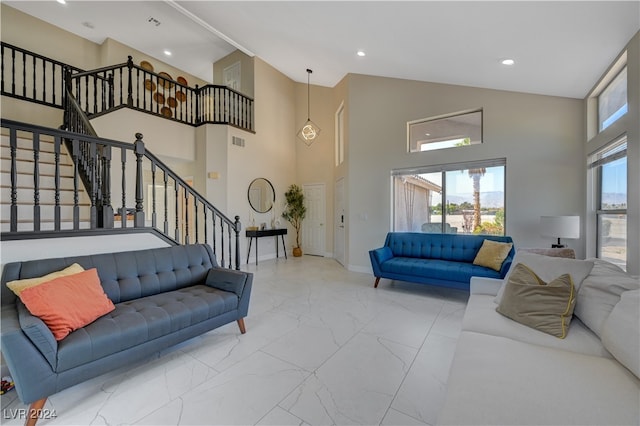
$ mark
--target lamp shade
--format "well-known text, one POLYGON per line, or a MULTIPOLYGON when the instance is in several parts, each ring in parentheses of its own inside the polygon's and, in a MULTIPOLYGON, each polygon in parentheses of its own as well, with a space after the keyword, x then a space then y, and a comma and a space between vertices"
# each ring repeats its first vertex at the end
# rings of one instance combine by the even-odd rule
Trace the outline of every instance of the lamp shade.
POLYGON ((540 221, 540 231, 542 236, 558 238, 565 238, 576 239, 580 237, 580 216, 541 216, 540 221))

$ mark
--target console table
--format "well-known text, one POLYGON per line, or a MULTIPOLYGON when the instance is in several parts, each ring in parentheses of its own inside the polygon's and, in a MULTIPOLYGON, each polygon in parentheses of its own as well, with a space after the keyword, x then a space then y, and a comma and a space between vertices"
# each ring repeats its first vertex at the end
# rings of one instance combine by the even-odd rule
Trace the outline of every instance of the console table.
POLYGON ((253 230, 246 230, 246 237, 249 238, 249 243, 247 255, 247 265, 249 260, 252 242, 255 238, 255 256, 256 266, 258 263, 258 239, 262 237, 267 237, 274 236, 276 244, 276 257, 279 257, 278 238, 276 237, 281 236, 285 258, 287 258, 285 242, 284 237, 287 233, 287 228, 281 229, 275 229, 253 230))

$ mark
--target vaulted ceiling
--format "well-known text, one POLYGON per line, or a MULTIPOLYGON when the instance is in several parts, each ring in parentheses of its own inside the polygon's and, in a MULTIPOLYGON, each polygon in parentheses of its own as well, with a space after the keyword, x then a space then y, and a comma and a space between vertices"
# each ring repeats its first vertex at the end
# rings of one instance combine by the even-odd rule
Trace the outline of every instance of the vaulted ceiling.
POLYGON ((259 57, 295 81, 307 82, 306 68, 314 69, 310 83, 332 87, 348 73, 364 74, 577 98, 583 98, 629 40, 640 28, 640 1, 383 1, 69 1, 65 4, 50 1, 3 1, 8 5, 97 43, 111 38, 208 81, 212 81, 212 63, 237 49, 259 57), (516 62, 510 66, 501 65, 501 60, 509 58, 516 62), (358 50, 363 50, 367 56, 356 56, 358 50), (172 56, 164 56, 164 50, 172 51, 172 56))

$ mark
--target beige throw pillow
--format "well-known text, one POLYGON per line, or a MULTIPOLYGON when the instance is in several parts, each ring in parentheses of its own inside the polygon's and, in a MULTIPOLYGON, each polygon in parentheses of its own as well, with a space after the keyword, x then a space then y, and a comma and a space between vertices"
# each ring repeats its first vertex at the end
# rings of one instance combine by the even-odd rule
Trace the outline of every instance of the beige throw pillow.
POLYGON ((512 243, 504 243, 491 240, 485 239, 472 264, 490 268, 500 272, 503 263, 510 251, 513 245, 512 243))
POLYGON ((37 286, 44 283, 61 277, 73 275, 84 271, 84 268, 80 265, 75 263, 62 270, 53 272, 43 276, 26 279, 16 280, 7 282, 7 287, 13 291, 18 297, 23 290, 32 287, 37 286))
POLYGON ((508 281, 505 287, 503 297, 496 310, 501 314, 520 323, 560 338, 565 338, 572 316, 575 305, 575 288, 570 274, 563 274, 546 284, 539 276, 524 264, 518 263, 510 274, 508 281))

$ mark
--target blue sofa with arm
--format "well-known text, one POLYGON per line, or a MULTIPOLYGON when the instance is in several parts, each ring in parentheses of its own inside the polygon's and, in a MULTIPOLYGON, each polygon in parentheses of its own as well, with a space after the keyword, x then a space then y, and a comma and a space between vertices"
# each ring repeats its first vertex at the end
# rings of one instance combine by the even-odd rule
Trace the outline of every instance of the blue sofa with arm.
POLYGON ((512 244, 512 238, 507 236, 452 234, 440 234, 413 232, 388 232, 384 246, 369 252, 374 275, 376 279, 374 287, 377 288, 380 278, 427 284, 469 290, 469 283, 472 276, 495 278, 504 278, 511 264, 515 251, 513 246, 499 271, 486 267, 472 264, 485 239, 512 244))
MULTIPOLYGON (((247 315, 253 278, 253 274, 219 267, 209 245, 199 244, 114 253, 8 263, 3 269, 1 287, 1 349, 15 383, 19 399, 36 411, 44 406, 47 397, 64 389, 117 368, 145 358, 166 348, 236 320, 242 333, 246 332, 243 318, 247 315), (39 277, 65 268, 76 262, 86 269, 96 268, 104 292, 115 306, 114 310, 57 341, 47 326, 40 318, 33 316, 22 302, 5 284, 10 281, 39 277)), ((35 418, 27 423, 35 424, 35 418)))

